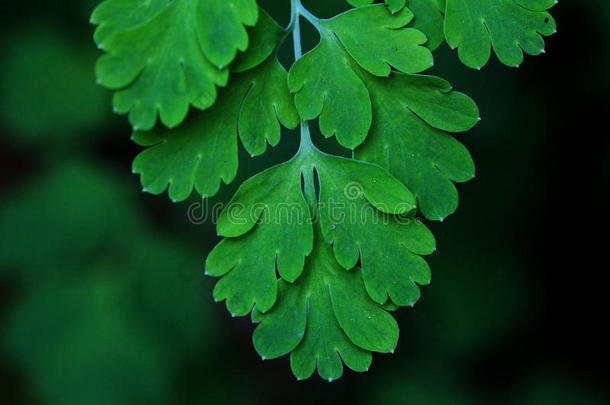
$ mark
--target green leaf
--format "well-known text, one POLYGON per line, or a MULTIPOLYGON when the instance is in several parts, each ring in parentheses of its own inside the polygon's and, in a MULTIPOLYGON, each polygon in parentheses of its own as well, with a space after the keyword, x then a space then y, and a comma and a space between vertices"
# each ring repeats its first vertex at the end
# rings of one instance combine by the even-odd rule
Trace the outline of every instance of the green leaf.
POLYGON ((199 5, 197 9, 201 31, 202 46, 205 54, 214 64, 220 67, 224 67, 231 63, 237 54, 237 50, 244 51, 249 47, 248 36, 244 25, 253 26, 257 23, 258 9, 256 0, 199 0, 199 5))
MULTIPOLYGON (((393 14, 401 10, 405 7, 406 0, 385 0, 389 10, 393 14)), ((368 5, 374 2, 374 0, 346 0, 349 4, 355 7, 359 7, 361 6, 368 5)))
POLYGON ((410 27, 417 29, 424 33, 428 39, 425 45, 431 50, 435 50, 445 39, 444 28, 444 21, 442 13, 445 9, 444 4, 439 4, 440 2, 436 0, 407 0, 407 6, 413 13, 415 17, 410 27))
POLYGON ((260 155, 265 151, 267 141, 274 146, 280 141, 280 123, 292 129, 298 124, 298 117, 286 84, 286 72, 273 55, 260 66, 242 73, 232 75, 232 83, 223 91, 214 107, 202 112, 196 112, 179 127, 173 130, 157 129, 147 132, 135 132, 132 139, 140 145, 149 147, 137 156, 133 164, 133 172, 141 174, 141 182, 145 190, 153 194, 162 194, 169 185, 169 197, 174 201, 182 201, 191 194, 193 187, 202 195, 208 197, 217 193, 221 180, 228 184, 234 179, 238 167, 237 144, 238 133, 246 150, 253 155, 260 155))
MULTIPOLYGON (((423 32, 428 38, 426 45, 430 50, 436 49, 444 40, 444 20, 441 13, 445 10, 444 0, 385 0, 389 10, 393 14, 402 10, 406 6, 415 16, 412 22, 409 26, 423 32)), ((373 3, 374 0, 347 0, 349 4, 355 7, 359 7, 373 3)))
POLYGON ((262 321, 253 334, 254 346, 263 359, 279 357, 289 353, 292 371, 298 379, 310 378, 317 366, 319 376, 330 381, 340 378, 343 371, 342 360, 350 368, 356 371, 367 371, 370 365, 372 351, 386 353, 394 351, 398 337, 398 327, 393 317, 367 297, 359 269, 347 272, 336 263, 330 246, 323 242, 318 223, 316 224, 315 249, 307 259, 303 274, 293 285, 281 280, 279 302, 266 314, 258 313, 256 317, 262 321))
POLYGON ((146 1, 138 0, 106 0, 97 6, 91 15, 90 22, 97 26, 94 33, 94 41, 99 45, 111 36, 146 22, 152 18, 170 4, 170 0, 150 0, 146 1))
POLYGON ((289 85, 291 92, 296 93, 295 102, 296 107, 303 118, 310 120, 320 116, 319 124, 321 131, 327 138, 335 134, 339 143, 348 148, 354 148, 363 141, 370 126, 372 117, 370 102, 367 89, 351 68, 349 63, 345 58, 345 54, 335 40, 329 37, 323 37, 319 45, 294 64, 289 73, 289 85))
POLYGON ((373 5, 349 11, 329 20, 326 24, 331 31, 339 38, 340 42, 356 62, 369 72, 377 76, 388 76, 393 68, 400 71, 412 73, 428 69, 433 63, 432 55, 429 50, 421 46, 425 41, 425 36, 418 30, 411 28, 405 28, 413 19, 413 13, 407 8, 394 15, 389 15, 382 5, 373 5), (359 27, 355 31, 354 27, 359 27))
POLYGON ((406 0, 385 0, 389 10, 393 13, 395 13, 401 10, 405 7, 406 4, 406 0))
POLYGON ((107 52, 96 64, 96 74, 101 84, 115 90, 114 107, 119 114, 129 113, 129 119, 135 130, 149 130, 155 125, 158 114, 162 123, 168 127, 175 127, 185 119, 190 104, 199 109, 206 109, 215 102, 217 95, 216 86, 226 86, 229 71, 224 67, 235 58, 237 50, 245 50, 248 45, 247 33, 243 25, 255 25, 259 11, 254 0, 176 0, 172 2, 155 1, 148 4, 131 1, 127 3, 117 0, 109 0, 100 5, 92 15, 92 22, 99 25, 95 38, 100 48, 107 52))
POLYGON ((320 376, 331 381, 342 374, 342 359, 352 370, 365 371, 371 363, 371 351, 388 352, 394 349, 398 334, 395 322, 385 309, 392 310, 398 305, 413 305, 419 296, 417 284, 428 284, 430 277, 428 266, 418 254, 430 254, 435 248, 434 238, 422 224, 410 217, 399 217, 415 209, 415 198, 402 184, 381 167, 368 163, 327 155, 310 148, 289 162, 272 168, 246 181, 220 216, 217 233, 225 237, 209 256, 206 265, 206 274, 221 278, 214 291, 215 300, 227 299, 227 309, 234 315, 245 315, 254 308, 251 320, 261 323, 254 335, 255 348, 263 358, 275 358, 291 352, 292 371, 300 379, 310 377, 317 365, 320 376), (315 197, 313 178, 314 170, 319 177, 319 198, 315 197), (361 255, 362 270, 355 267, 361 255))
POLYGON ((214 64, 221 67, 226 66, 235 58, 237 50, 244 51, 248 48, 248 35, 244 26, 252 26, 256 24, 258 16, 258 9, 255 0, 150 0, 106 0, 95 9, 91 17, 91 23, 98 25, 94 34, 94 39, 98 45, 103 44, 106 39, 113 35, 147 22, 174 2, 179 3, 184 2, 196 7, 194 17, 198 26, 202 49, 208 59, 214 64))
POLYGON ((326 204, 320 208, 320 221, 325 240, 332 245, 335 256, 339 264, 346 269, 352 269, 360 259, 365 286, 369 296, 376 302, 383 305, 390 298, 393 303, 401 306, 414 305, 420 295, 417 284, 428 284, 430 280, 430 271, 426 262, 418 254, 431 254, 435 249, 434 237, 420 222, 409 216, 402 216, 415 208, 415 198, 402 184, 380 167, 344 158, 326 157, 316 165, 320 181, 320 201, 326 204))
POLYGON ((421 45, 427 41, 424 34, 412 28, 402 28, 411 21, 413 14, 407 9, 393 15, 389 14, 383 5, 373 5, 350 10, 332 19, 316 22, 321 34, 321 40, 318 46, 298 60, 289 71, 289 85, 291 92, 295 93, 295 104, 301 116, 308 121, 320 116, 319 122, 321 131, 327 138, 336 133, 338 142, 345 147, 352 149, 362 143, 371 125, 371 107, 367 89, 354 71, 354 61, 373 74, 380 76, 388 76, 392 66, 406 72, 418 72, 428 68, 433 64, 431 52, 421 45), (359 30, 354 30, 353 26, 358 26, 359 30))
POLYGON ((310 213, 301 190, 301 168, 292 161, 269 169, 255 176, 242 184, 231 203, 227 206, 219 218, 218 233, 226 238, 211 252, 206 262, 206 274, 216 277, 223 276, 214 289, 214 298, 219 301, 225 299, 228 310, 235 316, 243 316, 252 310, 254 303, 260 311, 268 311, 275 302, 277 294, 276 270, 283 279, 289 282, 295 281, 302 273, 305 257, 312 251, 313 237, 310 213))
POLYGON ((473 101, 464 94, 452 91, 448 82, 437 77, 394 73, 389 79, 383 80, 367 74, 362 75, 370 89, 374 116, 373 125, 365 143, 354 152, 355 158, 375 163, 385 167, 416 195, 422 212, 428 219, 441 220, 456 210, 458 203, 457 190, 451 181, 460 182, 467 181, 474 177, 474 164, 469 153, 464 146, 446 132, 462 132, 471 128, 479 121, 479 112, 473 101))
POLYGON ((531 55, 537 55, 544 52, 544 41, 541 35, 548 36, 556 32, 555 22, 549 13, 545 11, 555 4, 556 0, 447 0, 445 18, 445 33, 448 44, 453 48, 458 48, 458 54, 463 63, 469 67, 478 69, 485 65, 490 57, 492 44, 496 54, 501 62, 509 66, 519 67, 523 60, 523 51, 531 55))
POLYGON ((259 9, 259 17, 256 25, 248 30, 249 40, 249 46, 246 52, 239 53, 231 64, 230 69, 231 72, 243 72, 259 65, 269 57, 286 35, 286 31, 267 14, 263 9, 259 9))
POLYGON ((444 12, 446 8, 446 0, 427 0, 430 4, 434 6, 434 7, 442 12, 444 12))

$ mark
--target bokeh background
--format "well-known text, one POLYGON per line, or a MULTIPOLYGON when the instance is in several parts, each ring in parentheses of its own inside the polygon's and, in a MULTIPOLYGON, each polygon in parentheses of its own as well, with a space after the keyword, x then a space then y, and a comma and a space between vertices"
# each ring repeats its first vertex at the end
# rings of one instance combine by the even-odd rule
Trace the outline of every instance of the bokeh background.
MULTIPOLYGON (((330 385, 316 377, 298 383, 290 373, 288 358, 262 362, 251 345, 252 326, 247 318, 233 320, 224 308, 210 299, 214 281, 203 277, 203 259, 218 240, 212 223, 193 223, 187 213, 197 211, 198 198, 174 205, 166 197, 144 194, 129 165, 139 148, 130 143, 127 119, 111 115, 110 92, 96 86, 92 69, 98 54, 87 19, 97 0, 2 2, 0 32, 0 237, 0 402, 4 404, 144 404, 257 403, 512 404, 609 404, 608 295, 608 196, 610 169, 609 105, 610 89, 610 1, 562 1, 554 10, 560 33, 547 40, 546 55, 528 58, 519 70, 505 67, 494 60, 480 73, 463 67, 445 44, 437 51, 434 71, 477 100, 484 120, 460 139, 469 147, 477 164, 477 179, 460 186, 461 208, 442 224, 431 224, 440 248, 430 259, 434 279, 415 308, 397 312, 402 335, 395 355, 375 355, 371 370, 363 375, 346 370, 342 378, 330 385)), ((287 159, 297 148, 297 134, 286 132, 280 145, 258 158, 241 157, 238 179, 209 203, 227 201, 241 181, 270 164, 287 159)), ((329 17, 347 8, 342 0, 305 0, 303 4, 320 16, 329 17)), ((289 1, 260 1, 277 20, 287 24, 289 1)), ((318 135, 314 142, 335 153, 346 153, 318 135)), ((306 48, 317 42, 313 31, 305 31, 306 48)))

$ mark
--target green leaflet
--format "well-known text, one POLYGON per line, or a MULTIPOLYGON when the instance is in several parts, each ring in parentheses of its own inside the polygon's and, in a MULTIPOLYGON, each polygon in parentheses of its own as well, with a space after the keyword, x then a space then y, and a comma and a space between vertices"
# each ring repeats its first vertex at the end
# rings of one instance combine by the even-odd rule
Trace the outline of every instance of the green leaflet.
POLYGON ((373 106, 373 125, 365 143, 354 152, 355 158, 379 164, 387 169, 416 194, 422 212, 428 219, 441 220, 456 210, 458 203, 458 193, 452 181, 461 182, 467 181, 474 177, 474 165, 469 153, 464 146, 444 131, 451 132, 462 132, 471 128, 479 121, 479 112, 473 101, 464 94, 451 91, 451 86, 445 80, 431 76, 409 75, 397 73, 392 74, 389 79, 381 80, 363 72, 362 76, 370 89, 373 106))
POLYGON ((458 54, 463 63, 472 68, 480 68, 486 64, 490 57, 490 45, 493 45, 494 50, 500 61, 509 66, 519 66, 523 60, 523 51, 531 55, 537 55, 544 52, 544 41, 541 35, 548 36, 556 33, 556 25, 550 14, 545 11, 555 4, 556 0, 446 0, 445 34, 448 44, 453 48, 458 48, 458 54))
POLYGON ((292 66, 289 75, 289 85, 292 92, 296 93, 295 104, 301 116, 309 120, 320 116, 319 124, 321 131, 325 136, 329 137, 335 134, 339 143, 348 148, 354 148, 363 141, 370 126, 372 117, 369 95, 367 89, 350 67, 349 62, 345 60, 345 54, 335 40, 328 37, 323 37, 319 45, 292 66))
MULTIPOLYGON (((415 16, 412 22, 409 26, 418 30, 424 33, 428 39, 426 46, 431 50, 436 49, 444 40, 444 30, 443 26, 444 22, 441 12, 445 11, 444 0, 385 0, 389 10, 393 14, 401 10, 406 6, 415 16)), ((348 3, 355 7, 359 7, 373 3, 374 0, 347 0, 348 3)))
POLYGON ((198 10, 201 28, 202 47, 207 57, 216 65, 222 68, 231 63, 237 54, 237 50, 244 51, 248 48, 248 35, 244 26, 255 26, 258 16, 258 9, 256 0, 200 0, 198 10))
POLYGON ((414 305, 420 295, 419 289, 415 283, 427 285, 430 281, 430 271, 428 265, 419 255, 431 254, 435 249, 434 237, 420 222, 409 216, 401 216, 415 209, 415 198, 401 183, 379 167, 348 159, 333 157, 325 157, 316 166, 320 181, 320 221, 325 240, 332 245, 335 256, 339 264, 346 269, 354 268, 360 258, 363 277, 369 296, 377 303, 384 304, 389 299, 399 306, 414 305))
POLYGON ((371 109, 368 91, 353 69, 351 58, 371 73, 378 76, 387 76, 391 71, 390 65, 406 72, 417 72, 429 68, 433 63, 430 51, 421 45, 427 41, 421 32, 411 28, 400 29, 410 22, 413 16, 409 10, 405 9, 394 15, 388 13, 383 5, 371 5, 350 10, 332 19, 315 22, 322 36, 319 45, 296 62, 289 72, 289 85, 291 92, 295 93, 295 104, 301 116, 308 121, 320 116, 319 122, 322 133, 328 137, 336 134, 338 142, 345 147, 352 149, 362 143, 371 125, 371 109), (358 26, 359 30, 353 30, 353 26, 358 26))
POLYGON ((307 260, 303 275, 293 284, 280 281, 280 298, 272 310, 265 314, 257 313, 254 318, 261 322, 254 332, 253 339, 254 346, 263 359, 276 358, 289 353, 292 371, 298 379, 310 378, 317 366, 319 376, 330 381, 339 378, 343 373, 342 359, 350 369, 357 371, 367 371, 372 360, 371 351, 386 353, 394 351, 398 337, 398 327, 393 317, 366 296, 359 268, 347 272, 336 263, 330 246, 323 242, 319 225, 316 223, 316 242, 314 250, 307 260))
POLYGON ((91 15, 90 22, 97 26, 94 33, 94 39, 97 45, 104 44, 104 41, 114 34, 119 33, 127 29, 132 28, 149 20, 162 10, 167 7, 170 2, 169 0, 151 0, 147 1, 137 0, 106 0, 97 6, 91 15))
MULTIPOLYGON (((253 155, 260 155, 265 151, 267 142, 274 146, 280 139, 280 122, 291 129, 297 126, 298 118, 291 96, 286 85, 286 72, 272 53, 274 48, 254 42, 252 48, 236 62, 238 70, 246 69, 266 58, 259 66, 241 73, 233 73, 231 82, 221 94, 216 104, 206 111, 196 111, 179 127, 172 130, 160 128, 147 132, 134 132, 133 139, 138 145, 149 147, 135 158, 132 171, 141 175, 141 182, 145 191, 155 194, 163 193, 169 184, 169 197, 174 201, 182 201, 191 194, 193 187, 204 196, 212 196, 219 190, 221 180, 228 184, 234 179, 237 169, 237 138, 238 134, 246 150, 253 155)), ((275 45, 281 40, 280 29, 265 13, 261 13, 259 25, 265 25, 267 29, 260 29, 252 36, 252 40, 275 38, 275 45)))
POLYGON ((430 254, 434 249, 434 238, 422 224, 410 217, 398 217, 415 209, 415 198, 401 183, 379 166, 324 154, 302 145, 301 152, 291 161, 268 170, 246 181, 220 216, 217 233, 226 237, 211 253, 206 263, 206 274, 220 278, 214 291, 215 300, 226 299, 227 308, 234 315, 245 315, 255 306, 252 319, 262 323, 254 334, 254 345, 262 358, 275 358, 291 352, 291 364, 296 378, 308 378, 316 368, 322 377, 330 380, 338 378, 342 372, 341 357, 351 369, 362 371, 368 369, 371 359, 370 351, 389 352, 395 347, 398 332, 394 321, 381 305, 413 305, 419 296, 419 290, 415 283, 427 284, 430 278, 428 265, 417 254, 430 254), (301 179, 313 194, 313 170, 318 174, 320 186, 319 198, 310 195, 307 199, 314 208, 312 216, 303 196, 301 179), (354 268, 362 251, 362 270, 354 268), (276 269, 281 278, 278 285, 276 269))
MULTIPOLYGON (((406 0, 385 0, 389 10, 393 14, 401 10, 405 7, 406 0)), ((354 7, 358 7, 366 5, 373 3, 374 0, 347 0, 348 3, 354 7)))
POLYGON ((425 37, 417 30, 410 28, 403 28, 413 20, 414 14, 406 8, 394 15, 389 15, 382 5, 373 5, 351 10, 325 22, 326 26, 339 38, 340 42, 354 60, 366 70, 377 76, 389 76, 392 67, 400 71, 412 73, 428 69, 433 63, 432 56, 429 50, 421 46, 425 41, 425 37), (356 26, 359 30, 353 30, 356 26))
POLYGON ((435 50, 445 40, 444 29, 444 20, 442 14, 445 8, 444 1, 434 0, 407 0, 407 6, 413 13, 416 16, 410 26, 423 32, 429 40, 425 45, 431 50, 435 50))
POLYGON ((255 0, 185 0, 144 2, 109 0, 99 5, 92 15, 92 22, 99 25, 95 35, 98 46, 107 53, 100 58, 96 66, 96 74, 101 84, 116 91, 113 102, 115 110, 122 114, 129 113, 129 119, 135 130, 149 130, 155 125, 158 114, 162 123, 168 127, 175 127, 184 120, 190 105, 205 110, 215 102, 217 95, 217 86, 226 86, 229 71, 224 67, 235 58, 237 50, 247 50, 248 38, 244 25, 254 25, 259 17, 255 0))
POLYGON ((210 254, 206 262, 206 274, 216 277, 223 276, 214 289, 214 298, 219 301, 225 299, 228 310, 235 316, 243 316, 250 312, 255 304, 260 311, 268 311, 276 301, 277 293, 276 266, 279 274, 283 279, 292 282, 299 277, 303 269, 305 258, 312 250, 313 238, 310 213, 301 190, 301 168, 292 161, 269 169, 253 177, 242 184, 231 203, 227 206, 219 218, 218 227, 219 235, 226 237, 210 254))
POLYGON ((425 0, 432 5, 437 9, 443 12, 445 11, 446 5, 446 0, 425 0))
POLYGON ((182 201, 191 194, 193 187, 201 194, 208 197, 214 195, 219 189, 221 180, 228 184, 234 179, 237 169, 237 137, 238 133, 245 148, 251 155, 260 155, 266 150, 266 141, 275 146, 280 140, 280 127, 278 120, 287 127, 293 128, 299 123, 288 89, 277 83, 285 83, 286 72, 272 55, 261 65, 254 69, 233 76, 233 80, 213 107, 205 111, 195 113, 179 127, 173 130, 157 129, 147 132, 134 132, 133 139, 138 145, 150 147, 137 156, 133 164, 133 171, 140 174, 144 190, 153 194, 163 193, 169 184, 169 197, 174 201, 182 201))
POLYGON ((264 10, 259 9, 259 18, 256 25, 248 30, 249 38, 249 45, 247 51, 238 54, 230 66, 230 71, 239 73, 253 68, 261 64, 277 47, 286 35, 286 31, 267 14, 264 10))

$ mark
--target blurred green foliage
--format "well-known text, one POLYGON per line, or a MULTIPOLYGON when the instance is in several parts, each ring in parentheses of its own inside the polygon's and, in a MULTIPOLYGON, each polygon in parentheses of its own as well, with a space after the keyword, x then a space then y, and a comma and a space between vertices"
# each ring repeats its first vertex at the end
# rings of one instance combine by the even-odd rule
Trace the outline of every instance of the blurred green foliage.
POLYGON ((96 165, 68 162, 54 168, 18 191, 14 196, 7 196, 0 217, 0 229, 3 235, 11 235, 11 244, 2 244, 0 256, 3 272, 10 272, 24 292, 16 301, 7 322, 5 344, 11 358, 24 373, 32 388, 32 394, 54 404, 170 403, 173 376, 184 359, 195 354, 203 362, 215 343, 215 316, 201 295, 199 276, 202 265, 201 253, 184 243, 170 239, 154 231, 137 209, 131 193, 124 182, 117 180, 113 172, 96 165))
POLYGON ((0 244, 0 257, 4 265, 19 269, 23 278, 35 283, 57 276, 52 272, 69 266, 80 272, 83 265, 89 265, 94 257, 104 257, 104 253, 113 252, 113 248, 127 244, 145 224, 126 183, 118 181, 114 173, 105 171, 103 167, 87 164, 68 162, 55 167, 49 168, 38 178, 5 195, 0 220, 0 229, 11 235, 11 244, 0 244))
POLYGON ((94 77, 91 67, 97 56, 93 50, 75 46, 68 35, 48 20, 17 28, 10 35, 11 41, 4 40, 4 54, 0 64, 0 80, 3 86, 1 117, 3 123, 14 137, 15 142, 42 141, 58 142, 67 139, 73 141, 83 137, 87 131, 91 131, 102 125, 106 119, 110 96, 102 89, 96 86, 94 77))
MULTIPOLYGON (((203 262, 208 250, 218 242, 213 224, 193 225, 187 220, 188 204, 172 205, 167 199, 143 194, 129 168, 137 149, 130 144, 127 120, 111 115, 110 94, 94 85, 93 66, 96 54, 87 17, 96 1, 63 0, 59 2, 14 3, 2 17, 3 56, 0 61, 0 150, 5 186, 0 191, 0 403, 85 404, 314 403, 461 404, 511 403, 538 404, 609 403, 604 372, 583 373, 584 366, 568 356, 582 346, 565 337, 571 329, 585 336, 583 328, 563 324, 549 336, 545 300, 553 297, 549 284, 558 270, 535 255, 538 241, 554 237, 541 221, 555 202, 545 195, 549 177, 561 177, 566 160, 550 161, 560 144, 561 119, 576 114, 574 101, 607 97, 609 80, 585 81, 609 71, 609 53, 604 53, 610 2, 561 2, 556 14, 560 34, 549 42, 548 57, 528 58, 520 70, 511 70, 493 63, 481 72, 465 69, 445 44, 437 51, 435 71, 478 101, 484 121, 461 139, 472 151, 477 165, 477 180, 461 186, 461 208, 442 225, 432 224, 440 249, 431 259, 432 284, 422 289, 422 300, 413 309, 397 311, 402 335, 395 355, 378 356, 368 374, 348 373, 333 385, 314 379, 297 384, 288 371, 287 359, 263 363, 255 354, 250 341, 252 326, 248 320, 230 319, 222 305, 215 305, 211 298, 212 281, 203 277, 203 262), (573 45, 581 36, 593 44, 586 52, 573 45)), ((297 137, 287 133, 279 146, 252 160, 241 151, 238 179, 210 204, 226 199, 249 174, 288 158, 297 145, 297 137)), ((305 0, 304 4, 325 18, 347 8, 345 1, 305 0)), ((602 147, 589 150, 607 159, 586 157, 596 164, 586 175, 604 170, 607 180, 610 145, 606 139, 602 147)), ((264 1, 260 3, 283 23, 287 23, 288 2, 264 1)), ((330 152, 346 154, 333 139, 326 140, 314 132, 314 141, 330 152)), ((305 28, 304 44, 313 45, 317 38, 305 28)), ((569 157, 574 155, 575 141, 567 141, 569 157)), ((568 290, 570 305, 574 301, 572 284, 568 290)), ((555 303, 566 299, 560 293, 555 303)))

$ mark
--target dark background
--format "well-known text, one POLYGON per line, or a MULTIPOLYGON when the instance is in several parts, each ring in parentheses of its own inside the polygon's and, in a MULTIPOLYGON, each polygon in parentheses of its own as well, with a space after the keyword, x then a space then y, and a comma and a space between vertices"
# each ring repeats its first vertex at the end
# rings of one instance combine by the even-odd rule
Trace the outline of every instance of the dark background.
MULTIPOLYGON (((437 51, 434 71, 477 100, 484 121, 461 137, 477 163, 477 179, 460 186, 460 209, 442 224, 431 223, 440 250, 430 258, 434 279, 415 308, 397 312, 402 335, 395 355, 375 355, 370 372, 359 375, 346 369, 342 378, 330 385, 316 377, 298 383, 290 372, 288 358, 262 362, 251 345, 252 326, 247 318, 233 320, 222 305, 211 300, 212 280, 202 277, 203 259, 218 240, 212 223, 194 224, 188 218, 189 209, 197 214, 196 198, 174 205, 165 197, 141 193, 138 177, 131 175, 131 161, 139 149, 129 141, 127 118, 111 115, 110 92, 94 86, 93 66, 98 53, 91 39, 93 28, 87 21, 96 0, 3 2, 0 44, 0 182, 0 402, 11 404, 51 404, 300 403, 460 404, 464 403, 593 404, 610 402, 608 382, 608 227, 610 156, 608 129, 610 3, 606 1, 562 1, 553 11, 560 32, 547 40, 546 55, 527 58, 520 69, 507 68, 494 60, 480 72, 464 68, 445 44, 437 51)), ((287 159, 296 150, 297 134, 286 133, 280 146, 255 159, 241 158, 238 179, 209 204, 228 200, 241 181, 269 164, 287 159)), ((308 0, 303 4, 323 18, 347 8, 343 0, 308 0)), ((261 1, 262 5, 283 23, 287 23, 289 1, 261 1)), ((316 137, 315 142, 330 151, 340 152, 334 142, 316 137)), ((315 44, 315 36, 305 34, 306 48, 315 44)))

